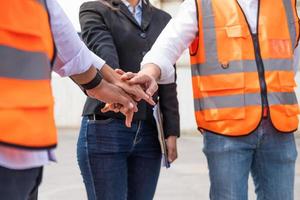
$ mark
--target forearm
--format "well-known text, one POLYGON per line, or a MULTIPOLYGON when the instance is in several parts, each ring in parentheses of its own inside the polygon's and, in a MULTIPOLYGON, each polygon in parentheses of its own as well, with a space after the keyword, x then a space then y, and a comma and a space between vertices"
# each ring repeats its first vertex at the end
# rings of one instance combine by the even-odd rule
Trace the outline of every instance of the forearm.
POLYGON ((71 76, 71 79, 75 82, 80 85, 88 83, 95 78, 95 77, 97 73, 97 69, 93 66, 91 66, 88 70, 80 74, 74 75, 71 76))
POLYGON ((109 66, 110 65, 105 64, 100 71, 101 74, 103 78, 104 79, 109 82, 113 84, 114 84, 118 83, 121 79, 120 80, 121 75, 120 75, 113 69, 109 66))

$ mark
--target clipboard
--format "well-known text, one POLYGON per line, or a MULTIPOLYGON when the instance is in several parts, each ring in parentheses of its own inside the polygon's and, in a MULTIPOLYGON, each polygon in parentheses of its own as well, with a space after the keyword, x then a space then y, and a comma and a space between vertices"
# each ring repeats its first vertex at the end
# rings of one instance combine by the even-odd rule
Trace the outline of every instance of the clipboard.
POLYGON ((168 155, 166 143, 165 139, 165 135, 163 127, 163 117, 160 108, 159 100, 158 102, 154 108, 153 109, 153 116, 154 116, 157 127, 158 133, 158 137, 160 144, 162 155, 162 166, 168 168, 170 168, 170 163, 168 160, 168 155))

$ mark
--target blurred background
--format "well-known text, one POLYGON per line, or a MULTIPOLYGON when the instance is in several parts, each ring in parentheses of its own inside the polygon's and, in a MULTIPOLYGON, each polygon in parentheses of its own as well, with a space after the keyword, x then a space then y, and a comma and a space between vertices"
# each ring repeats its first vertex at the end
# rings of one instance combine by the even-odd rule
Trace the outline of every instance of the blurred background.
MULTIPOLYGON (((208 199, 209 186, 208 173, 205 157, 202 153, 202 137, 197 132, 194 116, 189 62, 188 53, 186 51, 177 63, 178 85, 178 94, 180 110, 182 135, 179 141, 179 158, 170 170, 163 169, 160 178, 156 195, 155 200, 204 200, 208 199)), ((56 102, 55 111, 56 124, 59 129, 59 134, 60 140, 57 154, 59 163, 46 167, 44 181, 41 188, 40 195, 40 200, 85 200, 86 198, 84 187, 76 161, 76 143, 83 105, 85 101, 85 97, 75 84, 67 78, 61 78, 57 75, 53 73, 53 90, 56 102)), ((80 32, 80 28, 78 20, 79 7, 86 0, 58 0, 78 32, 80 32)), ((163 9, 174 16, 182 0, 152 0, 151 2, 157 7, 163 9)), ((296 185, 296 200, 300 200, 300 164, 298 158, 296 185)), ((253 184, 250 184, 250 200, 255 200, 253 184)), ((300 83, 300 76, 299 73, 296 77, 298 83, 300 83)), ((300 89, 297 87, 298 100, 300 93, 300 89)), ((299 135, 296 143, 300 146, 299 135)))

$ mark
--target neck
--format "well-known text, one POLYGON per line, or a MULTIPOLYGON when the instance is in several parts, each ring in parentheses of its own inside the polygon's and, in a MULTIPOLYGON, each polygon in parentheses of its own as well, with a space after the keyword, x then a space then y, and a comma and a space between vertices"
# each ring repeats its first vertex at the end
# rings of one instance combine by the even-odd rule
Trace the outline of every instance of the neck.
POLYGON ((130 4, 132 7, 136 7, 138 4, 140 0, 127 0, 130 4))

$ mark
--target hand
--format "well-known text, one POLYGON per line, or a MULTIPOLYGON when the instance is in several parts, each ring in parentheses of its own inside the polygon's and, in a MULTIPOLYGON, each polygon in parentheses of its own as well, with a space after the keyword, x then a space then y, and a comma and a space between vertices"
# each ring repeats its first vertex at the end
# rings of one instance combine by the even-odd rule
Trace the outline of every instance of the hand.
POLYGON ((126 73, 123 70, 119 69, 114 70, 120 75, 121 75, 121 81, 116 82, 115 84, 120 87, 127 93, 133 95, 133 96, 136 101, 141 101, 139 100, 143 99, 151 105, 155 105, 156 104, 152 98, 153 94, 146 94, 141 86, 137 84, 130 84, 131 75, 132 75, 132 79, 135 74, 130 72, 126 73))
POLYGON ((166 143, 168 155, 168 160, 170 163, 174 162, 177 158, 178 157, 177 148, 177 136, 170 136, 166 139, 166 143))
POLYGON ((133 118, 134 112, 130 112, 128 113, 121 104, 114 103, 110 104, 112 103, 106 103, 106 105, 101 110, 102 113, 106 113, 107 112, 112 111, 116 113, 120 112, 126 116, 126 118, 125 122, 126 126, 130 128, 131 127, 131 123, 133 118))
POLYGON ((139 85, 134 84, 130 84, 126 81, 121 81, 114 84, 121 88, 128 94, 132 96, 135 101, 140 101, 142 99, 149 103, 149 104, 154 106, 156 104, 152 98, 152 96, 145 93, 141 86, 139 85))
POLYGON ((125 80, 121 80, 121 75, 125 73, 121 70, 117 71, 117 72, 107 65, 104 65, 100 71, 100 72, 103 77, 107 82, 111 83, 120 87, 126 92, 130 95, 134 96, 133 97, 136 101, 140 101, 142 99, 153 105, 155 105, 154 101, 152 100, 151 96, 147 95, 143 89, 138 85, 130 84, 125 80))
POLYGON ((121 111, 126 117, 126 126, 131 127, 131 124, 134 112, 138 111, 136 102, 127 94, 120 88, 103 80, 102 81, 97 87, 90 90, 87 90, 87 94, 91 97, 99 100, 104 102, 113 104, 115 103, 121 105, 120 113, 121 111))
POLYGON ((158 90, 158 86, 156 82, 155 78, 150 75, 146 74, 142 71, 138 72, 140 73, 134 73, 130 72, 124 73, 121 77, 122 80, 124 81, 128 81, 129 84, 136 84, 140 85, 146 90, 146 94, 152 97, 157 90, 158 90))

